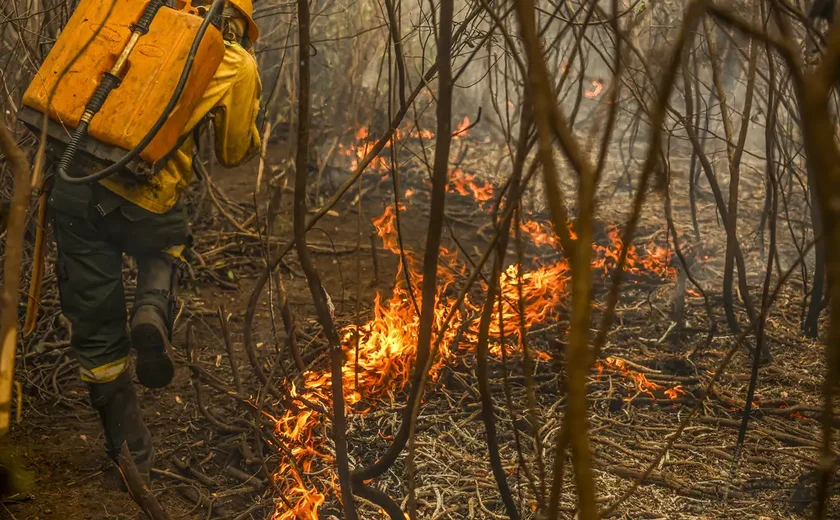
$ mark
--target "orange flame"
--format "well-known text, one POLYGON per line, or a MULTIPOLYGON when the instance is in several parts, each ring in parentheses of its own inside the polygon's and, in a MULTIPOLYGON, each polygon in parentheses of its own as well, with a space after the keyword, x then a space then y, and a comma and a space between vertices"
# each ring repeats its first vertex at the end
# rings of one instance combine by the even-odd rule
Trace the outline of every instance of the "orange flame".
POLYGON ((604 87, 603 83, 594 79, 591 83, 593 89, 584 92, 584 96, 589 99, 593 99, 597 97, 602 91, 604 87))
POLYGON ((455 139, 466 137, 471 123, 469 117, 465 116, 462 122, 458 126, 453 134, 452 138, 455 139))
POLYGON ((669 389, 664 392, 671 400, 675 400, 686 393, 681 384, 669 389))
POLYGON ((644 374, 628 367, 626 362, 620 359, 609 356, 596 363, 599 378, 601 376, 605 367, 610 368, 629 381, 633 382, 638 392, 646 394, 655 399, 654 391, 660 391, 673 401, 686 393, 682 386, 678 385, 667 389, 660 384, 649 381, 644 374))
POLYGON ((486 182, 482 183, 476 181, 474 174, 468 173, 459 168, 456 168, 449 171, 450 190, 455 192, 463 196, 470 196, 480 203, 492 200, 494 196, 493 186, 486 182))

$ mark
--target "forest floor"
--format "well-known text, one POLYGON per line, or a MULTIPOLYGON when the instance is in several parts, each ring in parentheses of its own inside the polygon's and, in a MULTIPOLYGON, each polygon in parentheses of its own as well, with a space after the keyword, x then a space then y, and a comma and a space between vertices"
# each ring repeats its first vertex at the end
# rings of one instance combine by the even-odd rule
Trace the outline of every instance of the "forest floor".
MULTIPOLYGON (((697 414, 636 493, 617 508, 616 518, 704 518, 808 518, 820 442, 820 393, 824 370, 822 345, 802 337, 799 327, 802 287, 797 275, 780 294, 767 322, 765 335, 774 360, 760 367, 754 410, 738 460, 735 447, 751 369, 751 349, 740 347, 711 395, 705 392, 708 380, 737 339, 726 326, 720 294, 724 240, 710 198, 700 200, 699 221, 702 237, 681 245, 697 259, 693 274, 708 292, 718 328, 709 343, 709 319, 701 295, 689 289, 681 322, 674 321, 675 277, 672 270, 629 274, 604 354, 588 381, 597 496, 603 507, 613 503, 654 460, 695 404, 700 406, 697 414)), ((244 318, 251 290, 262 268, 260 238, 252 225, 242 225, 254 211, 255 163, 234 170, 213 172, 211 194, 192 200, 199 261, 181 295, 184 302, 175 339, 177 371, 174 383, 165 390, 139 389, 142 410, 156 442, 158 467, 151 487, 173 519, 269 519, 279 498, 264 467, 249 461, 241 446, 251 433, 220 431, 198 404, 185 349, 187 327, 194 327, 193 363, 229 383, 230 377, 224 337, 216 312, 221 304, 228 310, 236 360, 246 388, 257 389, 257 380, 242 349, 244 318)), ((38 482, 26 500, 0 505, 0 516, 20 520, 132 519, 143 517, 128 495, 119 490, 103 451, 103 438, 68 347, 66 326, 59 317, 52 268, 48 268, 42 323, 21 357, 20 378, 24 385, 24 414, 11 436, 38 482)), ((465 339, 431 383, 421 411, 416 443, 417 493, 421 518, 506 518, 489 465, 475 374, 476 365, 467 324, 465 339)), ((536 353, 530 366, 539 420, 538 432, 527 416, 526 380, 521 356, 491 359, 491 387, 494 392, 501 454, 516 500, 523 500, 525 519, 533 516, 529 505, 551 481, 554 448, 565 403, 562 390, 562 353, 568 320, 562 305, 529 328, 528 344, 536 353), (517 444, 530 471, 519 471, 517 444)), ((349 194, 309 234, 316 261, 342 327, 369 319, 376 294, 387 300, 392 294, 399 258, 370 238, 372 219, 380 215, 390 199, 388 181, 364 194, 360 249, 356 247, 358 211, 349 194), (376 274, 371 244, 376 243, 376 274)), ((396 386, 351 408, 348 432, 352 456, 361 463, 370 463, 383 453, 398 425, 406 389, 396 386)), ((297 323, 305 361, 322 372, 328 366, 308 287, 294 252, 280 269, 297 323)), ((449 223, 465 254, 475 262, 489 242, 487 208, 453 189, 448 196, 449 223)), ((252 332, 257 353, 265 368, 286 337, 265 293, 259 304, 252 332)), ((402 221, 406 250, 423 253, 429 202, 420 195, 409 203, 402 221)), ((636 243, 640 253, 653 243, 665 244, 661 197, 652 193, 636 243)), ((624 190, 606 196, 597 238, 607 251, 611 245, 608 223, 621 224, 628 199, 624 190)), ((764 263, 753 238, 743 239, 753 301, 759 301, 764 263)), ((403 457, 379 482, 379 488, 405 505, 405 469, 403 457)), ((763 187, 745 180, 741 210, 751 230, 763 201, 763 187)), ((205 386, 203 398, 210 400, 210 417, 235 425, 240 413, 205 386)), ((557 261, 557 251, 531 242, 524 255, 529 266, 545 266, 557 261)), ((561 501, 564 519, 573 517, 573 477, 567 468, 561 501)), ((278 235, 284 239, 291 233, 291 187, 284 196, 278 235)), ((491 169, 494 159, 466 151, 463 170, 491 169)), ((685 197, 673 200, 681 232, 692 238, 685 197)), ((596 315, 606 299, 609 276, 596 274, 596 315)), ((828 517, 840 518, 840 494, 835 490, 828 517)), ((547 275, 548 292, 562 292, 561 278, 547 275)), ((320 517, 335 513, 335 498, 329 493, 320 517)), ((384 518, 376 509, 364 504, 361 518, 384 518)), ((281 464, 281 454, 264 454, 268 468, 281 464)), ((422 193, 423 181, 403 186, 422 193)), ((256 206, 265 212, 266 188, 256 206)), ((785 251, 781 267, 790 265, 791 251, 785 251)), ((737 303, 742 326, 747 323, 742 304, 737 303)), ((448 234, 444 244, 456 247, 448 234)), ((675 181, 673 190, 686 193, 675 181)), ((318 480, 314 468, 308 478, 318 480)))

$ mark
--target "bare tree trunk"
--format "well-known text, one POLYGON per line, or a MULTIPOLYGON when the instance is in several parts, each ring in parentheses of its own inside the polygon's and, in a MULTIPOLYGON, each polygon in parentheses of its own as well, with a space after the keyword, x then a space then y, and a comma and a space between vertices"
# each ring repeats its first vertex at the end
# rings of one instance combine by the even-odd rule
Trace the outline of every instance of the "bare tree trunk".
POLYGON ((806 168, 811 204, 811 221, 814 235, 816 240, 815 249, 815 264, 812 289, 806 318, 803 324, 803 331, 808 338, 817 338, 819 319, 824 303, 823 299, 825 288, 826 276, 825 241, 822 237, 823 233, 823 227, 819 197, 817 193, 817 187, 816 176, 809 164, 806 168))
MULTIPOLYGON (((813 173, 820 210, 823 229, 828 286, 831 294, 831 304, 825 350, 826 371, 823 387, 822 441, 820 461, 820 475, 816 518, 827 518, 831 481, 835 470, 836 456, 834 452, 833 427, 834 402, 840 381, 840 282, 840 187, 840 151, 834 138, 835 125, 829 105, 830 94, 840 73, 840 31, 830 30, 825 53, 816 71, 806 74, 794 66, 800 66, 798 54, 794 55, 793 46, 782 49, 781 53, 793 70, 792 77, 799 104, 806 156, 809 170, 813 173)), ((790 38, 790 27, 783 23, 781 29, 786 38, 790 38)))
MULTIPOLYGON (((505 257, 510 231, 511 219, 507 218, 499 223, 499 238, 497 246, 497 254, 493 264, 492 274, 488 284, 486 298, 480 319, 478 337, 476 345, 477 366, 476 368, 482 408, 482 417, 485 427, 491 468, 508 516, 512 520, 518 520, 520 515, 507 482, 507 475, 503 467, 499 451, 499 443, 496 430, 495 413, 490 386, 488 362, 489 350, 489 333, 496 296, 499 291, 500 277, 504 268, 505 257)), ((532 124, 526 107, 526 117, 520 125, 519 138, 507 200, 508 207, 515 206, 520 196, 521 179, 528 152, 529 134, 532 124)), ((544 502, 544 497, 536 496, 539 505, 544 502)), ((498 313, 502 314, 503 310, 500 302, 498 313)), ((531 432, 536 433, 535 437, 539 439, 539 432, 531 432)), ((524 374, 529 377, 527 369, 524 374)), ((502 344, 503 352, 506 347, 502 344)))
POLYGON ((331 382, 333 402, 333 432, 340 489, 345 519, 350 520, 357 520, 350 477, 349 460, 346 438, 346 425, 342 370, 343 354, 340 341, 327 300, 327 295, 322 285, 316 268, 312 261, 306 240, 306 192, 308 172, 310 109, 310 18, 308 0, 298 0, 300 59, 300 80, 298 114, 298 134, 296 160, 296 176, 294 194, 294 230, 298 256, 306 277, 314 302, 317 315, 329 343, 331 367, 331 382))
MULTIPOLYGON (((740 164, 749 127, 757 61, 757 45, 750 43, 748 81, 737 144, 733 144, 734 132, 722 76, 721 65, 709 20, 704 23, 709 50, 714 86, 720 105, 729 162, 729 191, 727 215, 727 245, 725 253, 725 260, 723 286, 723 295, 725 312, 730 329, 737 333, 739 329, 734 307, 734 274, 735 250, 738 246, 737 226, 738 196, 740 177, 740 164)), ((751 321, 756 318, 749 293, 745 271, 741 270, 739 274, 739 285, 744 302, 751 321)))
MULTIPOLYGON (((418 346, 415 367, 425 367, 430 357, 437 289, 437 271, 443 226, 452 132, 452 97, 453 89, 451 55, 454 8, 453 0, 441 0, 440 7, 437 66, 438 64, 438 75, 437 123, 435 152, 432 179, 430 218, 425 247, 421 300, 421 311, 418 335, 418 346)), ((414 482, 413 469, 409 463, 409 513, 413 519, 417 519, 416 506, 413 494, 414 482)), ((414 370, 412 386, 418 385, 424 370, 414 370)))

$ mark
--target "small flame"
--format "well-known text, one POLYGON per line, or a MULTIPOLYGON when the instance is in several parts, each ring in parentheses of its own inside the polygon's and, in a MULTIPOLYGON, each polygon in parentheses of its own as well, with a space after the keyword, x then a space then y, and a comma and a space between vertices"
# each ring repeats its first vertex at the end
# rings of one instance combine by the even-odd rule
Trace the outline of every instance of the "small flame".
POLYGON ((664 392, 671 400, 675 400, 686 393, 681 384, 669 389, 664 392))
POLYGON ((455 192, 463 196, 470 196, 480 203, 493 199, 494 195, 493 187, 489 183, 476 181, 475 175, 470 173, 464 172, 461 168, 456 168, 449 171, 450 190, 455 192))
POLYGON ((669 399, 674 400, 686 393, 682 386, 678 385, 672 388, 667 389, 661 385, 648 380, 645 374, 629 368, 624 360, 609 356, 596 364, 599 378, 603 372, 605 366, 613 370, 626 379, 633 382, 638 392, 646 394, 655 399, 657 398, 653 391, 659 391, 666 395, 669 399))
POLYGON ((584 96, 589 99, 593 99, 597 97, 602 91, 604 87, 603 83, 594 79, 591 83, 593 89, 584 92, 584 96))
POLYGON ((453 134, 453 139, 458 139, 467 136, 468 130, 470 127, 470 120, 468 116, 465 116, 462 122, 458 126, 453 134))
POLYGON ((528 235, 535 246, 540 247, 546 246, 553 247, 559 247, 559 241, 553 230, 547 225, 543 223, 531 220, 526 220, 521 223, 522 231, 528 235))

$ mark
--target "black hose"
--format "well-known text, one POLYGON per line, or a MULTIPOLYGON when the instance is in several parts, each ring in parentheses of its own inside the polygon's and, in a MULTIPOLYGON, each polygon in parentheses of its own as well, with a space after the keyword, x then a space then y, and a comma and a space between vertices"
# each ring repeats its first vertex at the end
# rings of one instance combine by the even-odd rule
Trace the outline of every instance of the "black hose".
MULTIPOLYGON (((100 111, 111 91, 120 84, 120 78, 110 73, 105 73, 102 81, 98 86, 91 99, 86 106, 85 114, 95 115, 100 111)), ((67 171, 83 141, 87 137, 90 118, 83 118, 71 136, 70 141, 61 158, 59 166, 59 171, 67 171)))
POLYGON ((147 34, 151 24, 158 11, 163 7, 167 0, 151 0, 138 22, 132 26, 132 30, 136 32, 138 31, 144 35, 147 34))
MULTIPOLYGON (((213 19, 220 15, 226 0, 214 0, 213 3, 195 37, 178 83, 169 102, 156 122, 140 142, 118 161, 98 172, 80 177, 71 177, 67 171, 87 133, 88 123, 81 122, 74 133, 69 144, 64 153, 58 167, 58 173, 63 181, 73 184, 88 183, 98 181, 116 174, 124 168, 141 153, 156 136, 165 123, 178 103, 191 71, 199 47, 213 19)), ((104 93, 105 98, 116 85, 111 85, 110 75, 106 74, 105 78, 90 102, 98 101, 98 94, 104 93)))

